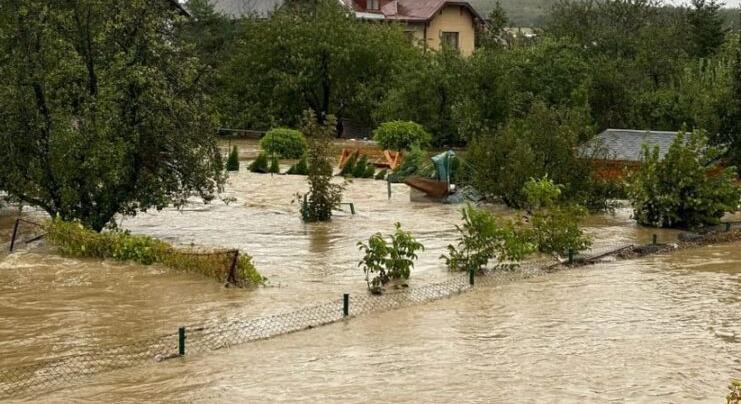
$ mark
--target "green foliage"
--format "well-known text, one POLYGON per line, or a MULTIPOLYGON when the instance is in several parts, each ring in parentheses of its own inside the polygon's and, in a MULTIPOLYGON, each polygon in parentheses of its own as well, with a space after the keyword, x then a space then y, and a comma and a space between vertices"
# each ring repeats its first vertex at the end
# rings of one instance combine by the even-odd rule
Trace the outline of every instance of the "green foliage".
POLYGON ((230 152, 226 164, 226 171, 239 171, 240 166, 238 149, 235 145, 230 152))
POLYGON ((348 159, 345 164, 342 168, 339 175, 345 177, 347 177, 353 175, 355 168, 357 158, 357 154, 352 154, 348 159))
POLYGON ((462 226, 455 225, 459 235, 457 245, 448 245, 448 255, 442 255, 441 257, 451 271, 480 271, 486 268, 490 260, 496 260, 495 269, 515 269, 520 260, 533 251, 534 247, 522 234, 516 223, 499 219, 489 212, 482 209, 478 209, 469 204, 461 210, 463 222, 462 226))
POLYGON ((375 167, 374 165, 369 163, 363 176, 363 178, 367 178, 370 179, 374 178, 376 171, 375 167))
POLYGON ((355 165, 352 173, 353 177, 358 178, 362 178, 365 176, 366 170, 368 165, 367 156, 363 155, 358 160, 355 165))
MULTIPOLYGON (((221 282, 227 282, 234 255, 230 252, 205 252, 191 251, 174 247, 166 242, 146 236, 134 235, 119 231, 104 232, 100 233, 85 227, 78 222, 66 222, 55 218, 45 225, 46 238, 64 254, 71 256, 136 262, 145 265, 160 264, 174 269, 195 272, 216 279, 221 282)), ((249 255, 240 254, 237 264, 237 282, 241 285, 261 285, 266 280, 261 276, 252 263, 249 255)))
POLYGON ((122 2, 87 0, 68 2, 33 0, 2 2, 0 17, 0 78, 0 155, 0 182, 8 194, 66 220, 78 219, 95 230, 101 230, 115 214, 131 214, 151 208, 161 209, 169 205, 182 206, 194 195, 210 202, 222 188, 225 178, 216 143, 214 112, 207 95, 208 72, 192 53, 192 48, 179 42, 177 28, 180 18, 168 3, 137 0, 122 2))
POLYGON ((288 171, 287 170, 287 174, 292 175, 308 175, 308 166, 306 156, 302 156, 302 157, 297 163, 290 167, 288 171))
POLYGON ((248 167, 249 171, 257 173, 269 173, 268 160, 268 156, 264 153, 260 153, 257 157, 248 167))
POLYGON ((382 180, 386 179, 387 174, 387 170, 380 170, 375 174, 374 179, 378 180, 382 180))
POLYGON ((726 397, 726 404, 741 404, 741 380, 732 380, 728 387, 730 391, 726 397))
POLYGON ((580 224, 587 215, 587 210, 577 204, 561 202, 561 187, 545 176, 540 180, 530 179, 523 188, 523 193, 527 202, 527 207, 532 213, 531 222, 532 228, 528 233, 528 237, 540 252, 566 254, 570 251, 578 252, 588 249, 591 245, 591 239, 583 233, 580 224))
POLYGON ((405 151, 411 150, 415 146, 422 148, 430 144, 431 139, 431 135, 420 125, 414 122, 408 121, 392 121, 381 124, 378 128, 373 131, 373 138, 381 148, 386 150, 405 151))
POLYGON ((426 177, 432 175, 434 169, 427 153, 418 147, 413 147, 411 151, 405 154, 401 164, 396 169, 394 172, 389 174, 390 181, 396 183, 402 183, 408 176, 417 175, 426 177))
POLYGON ((423 50, 414 46, 405 38, 401 25, 393 24, 369 24, 354 17, 337 0, 316 0, 308 7, 282 7, 267 18, 247 19, 241 22, 238 39, 233 43, 230 55, 219 68, 219 76, 230 79, 223 81, 219 98, 220 110, 225 126, 259 129, 281 126, 295 127, 300 125, 303 111, 310 109, 323 117, 333 114, 339 119, 347 118, 366 124, 372 124, 371 112, 377 109, 391 82, 414 61, 421 57, 423 50))
POLYGON ((271 155, 275 155, 281 158, 290 159, 297 159, 304 155, 306 151, 306 140, 303 134, 297 130, 282 128, 277 128, 269 130, 260 141, 260 146, 262 150, 271 155))
POLYGON ((485 195, 494 198, 501 198, 508 206, 521 207, 526 203, 523 188, 530 178, 540 178, 547 175, 558 183, 564 184, 564 196, 568 199, 575 199, 580 192, 589 192, 589 186, 593 173, 588 161, 580 159, 576 152, 580 143, 592 136, 592 130, 583 111, 579 109, 549 108, 541 102, 536 102, 526 118, 512 120, 505 126, 494 133, 478 136, 472 141, 467 155, 468 161, 472 166, 473 182, 477 189, 485 195))
POLYGON ((716 52, 722 45, 728 30, 725 26, 725 21, 720 13, 723 3, 713 0, 691 0, 692 7, 688 14, 688 21, 690 26, 691 38, 694 46, 693 55, 702 58, 710 56, 716 52))
POLYGON ((273 155, 271 158, 270 163, 268 170, 269 173, 278 173, 280 172, 280 168, 279 161, 277 156, 273 155))
POLYGON ((309 193, 298 197, 302 200, 301 211, 302 217, 305 222, 318 222, 331 220, 332 210, 339 206, 342 198, 343 185, 332 183, 331 142, 334 133, 336 122, 335 118, 331 115, 320 121, 313 111, 306 111, 304 116, 303 133, 307 135, 308 145, 307 156, 309 164, 308 176, 307 180, 310 186, 309 193))
POLYGON ((723 151, 709 144, 706 136, 702 131, 696 130, 689 134, 680 133, 672 144, 664 158, 660 159, 658 148, 650 149, 644 148, 641 168, 629 178, 628 193, 633 206, 635 219, 641 224, 649 226, 662 227, 692 228, 718 224, 722 216, 727 212, 734 212, 738 209, 741 198, 741 188, 734 184, 735 176, 735 166, 723 169, 718 166, 718 158, 723 151))
POLYGON ((358 242, 358 247, 365 255, 358 265, 364 271, 369 290, 373 293, 381 293, 385 285, 391 280, 408 280, 417 257, 417 251, 424 251, 424 246, 416 240, 410 232, 402 230, 400 223, 395 223, 395 233, 388 236, 390 244, 381 233, 376 233, 369 238, 368 243, 358 242))

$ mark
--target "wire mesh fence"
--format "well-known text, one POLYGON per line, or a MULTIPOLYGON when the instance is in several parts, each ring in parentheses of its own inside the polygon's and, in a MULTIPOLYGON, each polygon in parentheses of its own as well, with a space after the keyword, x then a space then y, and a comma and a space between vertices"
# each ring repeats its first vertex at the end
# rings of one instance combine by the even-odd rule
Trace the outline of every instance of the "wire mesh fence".
MULTIPOLYGON (((0 398, 23 394, 30 391, 44 391, 64 383, 77 382, 80 377, 133 366, 148 362, 158 362, 177 357, 206 352, 321 326, 364 314, 384 312, 454 296, 482 287, 498 286, 511 281, 528 279, 554 271, 562 263, 551 261, 523 263, 517 269, 493 271, 474 278, 468 274, 454 274, 444 281, 395 291, 378 296, 368 295, 352 296, 269 316, 249 319, 236 319, 184 327, 181 332, 163 335, 125 345, 97 349, 93 352, 77 355, 71 355, 22 367, 0 369, 0 398)), ((584 254, 584 262, 594 262, 599 258, 625 251, 633 246, 599 246, 584 254)))

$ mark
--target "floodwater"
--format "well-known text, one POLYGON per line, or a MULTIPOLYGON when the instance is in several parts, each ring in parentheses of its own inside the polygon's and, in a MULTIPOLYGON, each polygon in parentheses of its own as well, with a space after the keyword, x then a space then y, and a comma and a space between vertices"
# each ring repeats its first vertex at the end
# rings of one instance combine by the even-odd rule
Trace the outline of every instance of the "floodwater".
MULTIPOLYGON (((596 266, 483 288, 451 299, 370 316, 208 354, 88 377, 73 386, 30 395, 27 400, 59 402, 79 401, 326 402, 371 401, 410 402, 573 402, 720 402, 731 377, 741 377, 741 246, 736 243, 596 266)), ((230 289, 197 275, 179 273, 156 267, 58 257, 42 246, 0 257, 0 366, 9 367, 173 332, 181 325, 235 317, 250 318, 338 299, 342 293, 366 294, 356 243, 379 231, 390 233, 398 220, 427 247, 413 272, 410 287, 449 278, 439 257, 454 238, 460 206, 410 202, 407 186, 395 184, 389 201, 385 181, 356 180, 348 184, 344 199, 355 204, 357 215, 339 211, 332 223, 303 225, 293 197, 307 188, 304 177, 251 174, 243 171, 232 175, 225 196, 237 199, 227 204, 219 201, 206 205, 196 202, 181 211, 166 210, 118 220, 124 228, 178 243, 239 248, 252 255, 259 270, 269 278, 269 286, 252 290, 230 289)), ((629 209, 619 209, 615 215, 594 216, 587 224, 598 248, 650 241, 653 232, 663 241, 675 240, 676 232, 642 229, 631 223, 629 209)), ((6 241, 13 220, 0 214, 0 243, 6 241)), ((254 142, 241 142, 242 154, 254 153, 254 142)), ((513 215, 508 209, 492 207, 498 214, 513 215)))

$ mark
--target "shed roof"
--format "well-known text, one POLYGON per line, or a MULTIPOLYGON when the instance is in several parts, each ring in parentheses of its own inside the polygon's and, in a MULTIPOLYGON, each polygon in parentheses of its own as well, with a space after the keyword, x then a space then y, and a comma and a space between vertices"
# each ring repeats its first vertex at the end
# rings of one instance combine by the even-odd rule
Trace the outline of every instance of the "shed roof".
POLYGON ((641 161, 642 155, 642 147, 644 144, 652 148, 658 146, 660 159, 665 156, 676 137, 679 132, 665 131, 637 130, 620 129, 607 129, 582 147, 581 151, 584 156, 593 156, 601 151, 607 152, 606 159, 620 161, 641 161))
POLYGON ((276 9, 279 6, 284 2, 281 0, 209 0, 216 11, 230 17, 237 18, 254 13, 261 16, 266 16, 276 9))

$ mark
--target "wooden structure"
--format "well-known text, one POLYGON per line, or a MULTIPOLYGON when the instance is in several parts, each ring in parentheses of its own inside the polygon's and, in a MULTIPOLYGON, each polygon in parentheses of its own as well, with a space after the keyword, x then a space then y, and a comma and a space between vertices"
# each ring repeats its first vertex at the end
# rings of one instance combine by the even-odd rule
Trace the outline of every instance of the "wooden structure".
POLYGON ((353 156, 358 159, 362 156, 366 156, 368 162, 376 167, 394 170, 402 163, 403 155, 401 152, 371 148, 344 148, 341 154, 338 167, 342 169, 353 156))
POLYGON ((403 182, 412 188, 422 192, 429 197, 438 199, 443 198, 449 195, 450 186, 448 182, 440 181, 435 179, 416 176, 410 176, 403 182))

